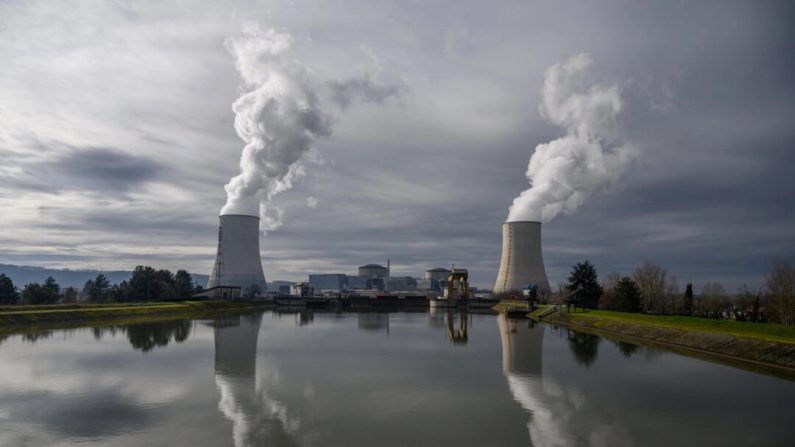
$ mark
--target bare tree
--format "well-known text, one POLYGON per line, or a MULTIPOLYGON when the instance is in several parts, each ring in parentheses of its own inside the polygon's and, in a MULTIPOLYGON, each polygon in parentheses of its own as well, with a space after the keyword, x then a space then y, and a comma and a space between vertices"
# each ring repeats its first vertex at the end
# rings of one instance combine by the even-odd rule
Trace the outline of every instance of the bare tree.
POLYGON ((559 282, 557 285, 557 291, 550 296, 549 301, 552 304, 564 304, 566 298, 568 294, 566 290, 566 282, 559 282))
POLYGON ((770 303, 771 309, 780 323, 789 326, 795 325, 795 265, 787 261, 776 259, 771 270, 766 278, 766 284, 770 297, 770 303))
POLYGON ((678 310, 677 305, 678 298, 681 294, 676 275, 670 275, 665 283, 665 289, 662 308, 662 314, 676 314, 678 310))
POLYGON ((603 288, 606 290, 615 288, 620 281, 622 277, 619 272, 611 272, 604 277, 603 284, 603 288))
POLYGON ((684 315, 689 315, 687 316, 693 315, 694 305, 694 298, 692 284, 688 283, 686 286, 686 290, 684 295, 683 302, 682 310, 684 315))
POLYGON ((724 287, 718 282, 708 282, 703 285, 699 300, 699 313, 706 314, 711 317, 718 317, 727 300, 727 296, 724 287))
POLYGON ((658 312, 662 306, 666 291, 666 283, 667 271, 663 268, 647 260, 644 264, 636 269, 633 274, 633 279, 641 290, 642 308, 645 312, 658 312))

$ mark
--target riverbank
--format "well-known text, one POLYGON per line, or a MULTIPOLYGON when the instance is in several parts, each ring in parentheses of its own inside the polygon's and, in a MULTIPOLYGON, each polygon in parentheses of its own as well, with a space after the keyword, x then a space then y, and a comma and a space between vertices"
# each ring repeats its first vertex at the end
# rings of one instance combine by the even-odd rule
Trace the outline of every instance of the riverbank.
POLYGON ((223 312, 233 312, 249 310, 274 308, 273 302, 252 300, 242 300, 238 301, 192 301, 145 303, 99 304, 44 305, 36 306, 0 306, 0 332, 15 332, 21 329, 36 328, 40 326, 70 325, 95 321, 114 321, 167 316, 169 318, 199 318, 223 312))
POLYGON ((795 376, 795 328, 766 323, 751 323, 678 316, 663 316, 604 311, 568 312, 560 310, 545 316, 542 321, 570 328, 574 330, 636 343, 656 345, 682 353, 730 363, 735 367, 741 362, 751 369, 763 369, 774 373, 778 372, 791 378, 795 376))

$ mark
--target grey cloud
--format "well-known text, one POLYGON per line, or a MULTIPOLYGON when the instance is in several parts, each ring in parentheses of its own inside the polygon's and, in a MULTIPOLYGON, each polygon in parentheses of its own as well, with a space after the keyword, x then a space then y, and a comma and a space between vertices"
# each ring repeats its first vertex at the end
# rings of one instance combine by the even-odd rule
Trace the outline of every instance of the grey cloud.
POLYGON ((340 81, 339 80, 329 81, 328 84, 332 92, 332 101, 342 109, 346 109, 356 102, 381 104, 389 98, 399 95, 405 88, 399 85, 386 85, 376 82, 369 75, 364 77, 352 78, 340 81))
POLYGON ((156 180, 169 171, 167 167, 145 156, 137 156, 112 148, 87 147, 83 148, 73 147, 57 143, 36 143, 29 150, 39 152, 41 157, 18 157, 7 159, 8 165, 14 168, 0 179, 0 184, 11 190, 55 193, 66 190, 82 190, 111 195, 127 192, 146 182, 156 180), (55 157, 46 155, 56 151, 55 157))
POLYGON ((62 173, 71 177, 73 186, 81 186, 84 181, 86 187, 104 187, 119 190, 127 190, 141 183, 156 179, 165 172, 165 167, 146 157, 134 156, 118 150, 109 148, 84 148, 73 150, 59 157, 49 165, 50 169, 58 173, 62 173))
POLYGON ((166 267, 208 271, 212 264, 217 210, 224 202, 223 184, 237 172, 241 145, 233 129, 231 104, 239 94, 234 62, 222 44, 247 19, 291 33, 302 50, 294 56, 317 67, 322 79, 338 79, 332 89, 341 108, 360 100, 382 101, 391 86, 366 77, 344 82, 351 73, 350 55, 363 45, 378 55, 379 75, 404 81, 399 107, 349 107, 330 139, 317 143, 326 163, 307 170, 307 176, 275 200, 285 210, 283 226, 262 240, 267 278, 300 280, 306 271, 352 271, 358 264, 391 258, 398 271, 419 274, 423 268, 454 262, 470 269, 477 285, 491 287, 499 261, 500 227, 511 199, 528 184, 524 173, 535 145, 561 137, 561 130, 542 121, 537 109, 545 69, 579 52, 592 53, 594 81, 629 80, 620 85, 624 106, 619 123, 628 140, 643 148, 627 177, 614 188, 544 226, 544 253, 551 284, 564 279, 571 265, 588 256, 602 273, 628 272, 646 258, 664 265, 683 282, 722 281, 727 290, 760 284, 772 258, 795 254, 795 206, 787 194, 794 189, 793 162, 795 95, 789 51, 795 42, 791 2, 606 2, 594 3, 524 2, 496 8, 478 1, 377 3, 352 0, 343 2, 272 2, 266 18, 254 2, 240 1, 232 21, 225 5, 209 1, 188 10, 168 1, 153 7, 104 3, 89 16, 77 9, 0 7, 7 27, 0 30, 0 54, 8 68, 0 73, 0 142, 14 154, 0 163, 0 206, 14 210, 0 236, 0 260, 63 266, 109 267, 135 265, 143 255, 166 267), (74 148, 117 148, 141 158, 120 164, 119 180, 91 176, 91 162, 78 154, 40 176, 30 175, 37 149, 12 143, 21 129, 29 129, 43 141, 70 141, 74 148), (102 24, 75 35, 59 24, 102 24), (162 247, 192 246, 194 252, 174 256, 162 247), (84 193, 69 203, 49 204, 61 194, 84 193), (314 210, 305 205, 309 196, 319 199, 314 210), (160 165, 147 177, 147 162, 160 165), (355 27, 346 11, 357 10, 355 27))
POLYGON ((136 404, 127 397, 112 391, 97 391, 92 394, 62 395, 46 392, 21 395, 5 395, 4 400, 13 410, 11 418, 14 422, 37 423, 51 430, 67 436, 82 437, 96 437, 112 435, 122 429, 141 428, 152 422, 152 416, 143 405, 136 404))

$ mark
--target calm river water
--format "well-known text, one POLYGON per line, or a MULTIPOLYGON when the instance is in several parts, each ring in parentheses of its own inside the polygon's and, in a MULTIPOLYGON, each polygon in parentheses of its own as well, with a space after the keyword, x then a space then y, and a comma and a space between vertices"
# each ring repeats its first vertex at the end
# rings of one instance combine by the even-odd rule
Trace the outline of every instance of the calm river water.
POLYGON ((491 315, 432 313, 275 313, 268 312, 205 320, 184 320, 93 329, 60 330, 35 336, 19 335, 0 339, 0 445, 233 446, 593 446, 790 446, 795 438, 795 383, 671 353, 608 340, 491 315))

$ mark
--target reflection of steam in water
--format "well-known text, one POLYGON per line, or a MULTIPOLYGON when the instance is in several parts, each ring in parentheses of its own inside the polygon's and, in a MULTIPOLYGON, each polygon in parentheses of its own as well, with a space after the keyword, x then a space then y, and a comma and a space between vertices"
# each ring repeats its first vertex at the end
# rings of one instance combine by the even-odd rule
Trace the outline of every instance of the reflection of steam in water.
POLYGON ((514 398, 531 416, 527 425, 533 447, 556 446, 610 446, 631 444, 624 430, 618 426, 605 415, 590 407, 583 393, 575 385, 562 385, 555 379, 542 377, 542 351, 544 330, 543 326, 530 327, 526 321, 509 320, 500 315, 498 322, 502 346, 503 368, 511 392, 514 398))
POLYGON ((219 409, 233 424, 233 439, 236 447, 262 444, 270 440, 282 444, 295 444, 291 437, 298 431, 300 424, 298 419, 290 417, 284 404, 268 396, 264 386, 260 383, 256 365, 257 339, 263 314, 237 316, 215 320, 215 381, 220 394, 219 409))

